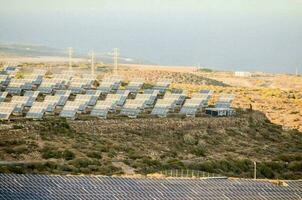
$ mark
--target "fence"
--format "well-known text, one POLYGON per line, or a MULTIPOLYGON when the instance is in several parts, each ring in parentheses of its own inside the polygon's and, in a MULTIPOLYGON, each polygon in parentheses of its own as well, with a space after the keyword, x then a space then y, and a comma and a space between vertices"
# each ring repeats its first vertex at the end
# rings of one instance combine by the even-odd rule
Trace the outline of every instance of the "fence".
POLYGON ((173 177, 190 178, 226 178, 226 177, 219 174, 212 173, 201 171, 196 170, 182 169, 170 169, 172 170, 168 170, 160 171, 159 173, 167 177, 173 177))

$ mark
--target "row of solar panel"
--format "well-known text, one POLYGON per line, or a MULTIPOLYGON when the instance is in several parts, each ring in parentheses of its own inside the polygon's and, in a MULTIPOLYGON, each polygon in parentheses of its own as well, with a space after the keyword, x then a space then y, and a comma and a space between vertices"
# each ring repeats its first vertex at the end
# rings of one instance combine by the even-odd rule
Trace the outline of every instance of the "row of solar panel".
MULTIPOLYGON (((86 76, 86 78, 81 78, 73 77, 69 75, 54 75, 52 79, 47 78, 43 78, 43 75, 33 75, 27 76, 22 79, 11 78, 7 75, 0 75, 0 86, 6 89, 7 92, 13 94, 21 94, 25 90, 32 90, 35 88, 42 93, 47 94, 51 94, 54 90, 58 90, 67 89, 72 91, 70 92, 78 94, 82 93, 86 90, 92 89, 96 89, 108 93, 112 91, 116 91, 120 86, 123 80, 120 76, 114 76, 103 79, 99 86, 97 88, 95 87, 96 79, 95 77, 86 76)), ((133 93, 138 92, 142 87, 144 83, 144 80, 140 78, 130 81, 126 88, 128 90, 133 93)), ((161 91, 159 92, 163 92, 168 88, 170 84, 170 80, 159 80, 153 88, 161 91)))
POLYGON ((237 179, 239 180, 225 179, 157 179, 135 178, 96 176, 50 176, 44 175, 0 174, 0 198, 3 199, 91 199, 256 199, 295 199, 300 200, 302 196, 302 181, 286 181, 287 186, 278 186, 266 181, 237 179))
POLYGON ((77 113, 86 113, 87 109, 91 110, 90 115, 101 118, 107 118, 108 113, 115 112, 120 110, 120 115, 127 116, 131 118, 135 118, 146 109, 152 109, 151 114, 160 117, 166 117, 169 112, 175 112, 176 109, 179 109, 181 114, 195 117, 198 112, 203 109, 213 112, 217 110, 224 111, 220 116, 231 115, 226 112, 234 112, 230 107, 232 101, 234 97, 231 95, 221 95, 214 108, 208 108, 208 101, 214 91, 203 91, 193 94, 192 99, 187 99, 186 93, 166 93, 162 99, 158 98, 160 92, 157 90, 146 90, 146 93, 136 95, 135 99, 127 99, 130 93, 130 90, 118 90, 116 94, 107 94, 105 101, 98 99, 103 92, 99 90, 90 90, 85 94, 78 94, 73 101, 67 101, 72 91, 68 90, 59 90, 53 95, 46 95, 43 102, 35 101, 39 95, 39 91, 26 91, 24 96, 13 96, 10 102, 2 102, 6 99, 7 92, 0 93, 0 119, 9 119, 11 114, 22 114, 25 107, 29 108, 26 114, 26 118, 40 119, 47 113, 54 113, 56 108, 62 108, 59 115, 62 117, 75 119, 77 113))

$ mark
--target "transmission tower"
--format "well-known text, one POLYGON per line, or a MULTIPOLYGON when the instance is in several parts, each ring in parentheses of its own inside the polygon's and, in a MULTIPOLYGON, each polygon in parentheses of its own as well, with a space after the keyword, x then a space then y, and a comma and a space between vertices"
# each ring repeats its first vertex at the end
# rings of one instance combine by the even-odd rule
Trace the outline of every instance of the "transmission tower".
POLYGON ((118 48, 114 48, 113 56, 114 66, 114 74, 117 75, 118 73, 118 63, 119 49, 118 48))
POLYGON ((71 47, 68 48, 69 60, 69 71, 72 71, 72 58, 73 48, 71 47))
POLYGON ((95 54, 93 50, 91 53, 91 75, 94 76, 95 74, 95 66, 93 65, 95 65, 94 61, 95 63, 95 54))

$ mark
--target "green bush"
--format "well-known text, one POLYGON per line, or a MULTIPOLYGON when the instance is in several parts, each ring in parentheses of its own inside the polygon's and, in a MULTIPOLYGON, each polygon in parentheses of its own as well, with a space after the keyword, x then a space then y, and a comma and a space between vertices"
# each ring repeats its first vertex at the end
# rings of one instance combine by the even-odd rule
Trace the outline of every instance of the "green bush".
POLYGON ((23 127, 23 126, 18 124, 14 124, 13 127, 13 129, 22 129, 23 127))
POLYGON ((302 172, 302 161, 293 161, 289 163, 288 168, 293 171, 302 172))
POLYGON ((67 150, 64 150, 62 153, 62 157, 66 160, 71 160, 75 158, 75 154, 71 151, 67 150))
POLYGON ((258 166, 258 172, 259 170, 258 174, 260 171, 260 175, 264 176, 266 178, 270 178, 270 179, 274 178, 274 174, 271 168, 269 167, 264 163, 265 164, 260 164, 259 168, 258 166))
POLYGON ((197 145, 192 149, 192 153, 197 156, 203 156, 204 157, 206 155, 206 151, 204 147, 201 145, 197 145))
POLYGON ((58 151, 50 147, 44 147, 42 150, 42 158, 44 159, 57 158, 61 158, 62 154, 62 152, 60 151, 58 151))
POLYGON ((101 159, 102 157, 102 156, 101 152, 94 151, 90 151, 92 152, 87 153, 87 156, 91 158, 101 159))

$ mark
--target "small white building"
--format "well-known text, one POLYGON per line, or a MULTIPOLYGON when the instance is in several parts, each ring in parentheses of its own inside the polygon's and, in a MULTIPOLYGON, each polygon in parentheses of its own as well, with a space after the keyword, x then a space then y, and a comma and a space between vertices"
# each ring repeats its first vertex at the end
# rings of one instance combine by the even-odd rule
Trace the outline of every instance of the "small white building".
POLYGON ((251 72, 243 71, 235 71, 235 76, 238 77, 251 77, 252 75, 252 73, 251 72))

